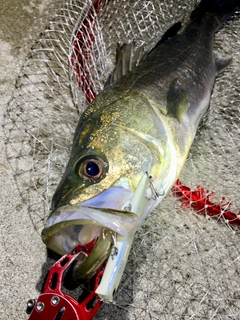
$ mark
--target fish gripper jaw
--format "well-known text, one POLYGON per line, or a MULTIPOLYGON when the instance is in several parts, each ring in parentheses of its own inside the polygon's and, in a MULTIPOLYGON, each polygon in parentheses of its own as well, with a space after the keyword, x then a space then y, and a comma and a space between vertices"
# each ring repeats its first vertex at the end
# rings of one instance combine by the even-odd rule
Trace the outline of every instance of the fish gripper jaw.
POLYGON ((78 255, 82 253, 87 256, 96 242, 93 241, 88 244, 83 246, 82 245, 78 245, 54 264, 51 268, 47 277, 42 294, 36 299, 32 299, 28 301, 27 309, 27 313, 30 313, 29 320, 70 320, 89 320, 93 318, 103 302, 95 292, 98 286, 104 270, 98 270, 94 279, 94 287, 80 304, 78 301, 69 295, 62 292, 61 288, 65 271, 75 259, 78 255))

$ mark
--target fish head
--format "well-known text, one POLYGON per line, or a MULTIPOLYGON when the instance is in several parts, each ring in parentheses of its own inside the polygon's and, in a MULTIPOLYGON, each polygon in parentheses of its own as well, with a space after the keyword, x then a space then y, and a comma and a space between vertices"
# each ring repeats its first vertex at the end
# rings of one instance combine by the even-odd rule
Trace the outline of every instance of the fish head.
POLYGON ((52 202, 53 210, 64 205, 79 206, 86 206, 108 208, 122 210, 137 186, 143 174, 151 169, 151 162, 149 158, 148 150, 144 144, 140 143, 138 137, 132 137, 121 128, 112 126, 104 128, 93 128, 87 137, 84 132, 84 140, 89 140, 84 144, 78 137, 79 144, 75 149, 67 169, 61 182, 53 197, 52 202))

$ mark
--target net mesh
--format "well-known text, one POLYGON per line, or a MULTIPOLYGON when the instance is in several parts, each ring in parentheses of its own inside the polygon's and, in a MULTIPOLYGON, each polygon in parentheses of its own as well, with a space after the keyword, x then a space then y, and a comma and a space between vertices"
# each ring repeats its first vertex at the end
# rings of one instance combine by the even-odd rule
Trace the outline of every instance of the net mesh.
MULTIPOLYGON (((13 97, 9 103, 5 114, 4 125, 7 158, 10 164, 20 193, 25 204, 34 227, 40 235, 49 212, 51 198, 64 170, 70 151, 73 135, 79 116, 87 106, 93 95, 101 90, 115 62, 116 43, 129 43, 133 39, 147 51, 154 45, 165 31, 177 21, 186 22, 195 4, 192 0, 139 1, 107 1, 96 18, 94 11, 88 16, 92 1, 53 0, 42 21, 42 31, 30 49, 17 81, 13 97), (84 84, 80 90, 79 83, 84 84), (75 45, 80 41, 82 46, 75 45)), ((137 234, 123 278, 113 304, 103 306, 96 319, 148 319, 236 319, 240 317, 239 242, 239 231, 233 228, 226 222, 211 219, 181 205, 180 201, 170 194, 147 219, 137 234)), ((240 207, 240 202, 238 194, 239 186, 240 119, 238 111, 240 95, 239 60, 240 45, 239 34, 239 19, 233 17, 216 35, 214 44, 216 55, 223 57, 233 56, 233 62, 224 73, 219 76, 216 82, 209 111, 199 130, 180 178, 181 182, 190 187, 194 188, 198 185, 215 193, 214 202, 219 203, 223 196, 232 203, 231 210, 237 212, 240 207)))

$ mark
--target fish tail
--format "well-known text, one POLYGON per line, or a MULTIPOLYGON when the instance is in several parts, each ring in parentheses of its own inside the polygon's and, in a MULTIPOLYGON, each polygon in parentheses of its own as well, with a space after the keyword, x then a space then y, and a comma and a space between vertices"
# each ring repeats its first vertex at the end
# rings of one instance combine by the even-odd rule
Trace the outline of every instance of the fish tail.
POLYGON ((204 17, 209 16, 212 18, 216 18, 213 20, 214 26, 216 30, 221 27, 221 26, 227 19, 238 11, 240 10, 240 0, 202 0, 196 7, 193 11, 191 15, 191 19, 194 20, 200 20, 204 17))

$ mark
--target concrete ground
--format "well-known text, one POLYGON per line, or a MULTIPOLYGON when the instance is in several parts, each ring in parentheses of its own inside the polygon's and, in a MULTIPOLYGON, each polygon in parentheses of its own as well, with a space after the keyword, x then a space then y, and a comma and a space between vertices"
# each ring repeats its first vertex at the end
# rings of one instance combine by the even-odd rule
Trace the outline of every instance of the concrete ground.
MULTIPOLYGON (((227 224, 197 216, 191 211, 180 207, 170 195, 145 223, 139 232, 115 304, 104 306, 96 319, 134 320, 167 319, 217 319, 221 320, 240 319, 240 280, 239 275, 240 239, 238 230, 233 231, 227 224)), ((2 0, 0 7, 0 121, 1 125, 0 136, 0 177, 1 181, 0 200, 0 319, 27 320, 28 316, 25 312, 27 299, 35 298, 39 295, 43 279, 52 261, 48 259, 45 246, 42 242, 39 233, 43 225, 37 227, 38 220, 33 218, 31 209, 36 203, 36 217, 41 217, 43 212, 48 212, 48 208, 39 207, 40 200, 45 199, 45 191, 41 192, 42 179, 48 167, 40 167, 41 163, 36 157, 32 165, 33 151, 26 137, 21 140, 21 133, 24 137, 27 127, 14 131, 14 121, 8 123, 7 105, 16 92, 15 87, 22 66, 26 60, 34 39, 38 38, 44 19, 38 19, 49 5, 47 0, 2 0), (28 182, 22 174, 33 166, 37 166, 40 173, 35 182, 35 189, 39 192, 31 192, 28 182), (25 162, 17 161, 21 156, 25 162), (32 198, 26 200, 25 194, 32 198)), ((236 206, 232 209, 236 211, 239 206, 239 153, 240 149, 239 138, 239 56, 240 48, 239 24, 235 21, 231 28, 231 23, 217 37, 217 48, 227 57, 232 55, 234 59, 233 64, 217 82, 214 91, 210 119, 196 139, 181 178, 192 186, 199 184, 231 198, 236 206), (219 108, 221 115, 213 113, 219 108), (222 139, 214 139, 222 135, 222 139)), ((12 109, 11 118, 15 112, 17 126, 21 126, 22 118, 28 126, 28 113, 25 118, 18 117, 18 109, 12 109)), ((17 107, 21 108, 22 97, 26 101, 30 98, 19 95, 14 97, 17 107)), ((46 117, 46 124, 50 125, 52 118, 43 112, 38 114, 39 119, 46 117)), ((59 179, 59 174, 47 196, 50 196, 59 179)), ((51 107, 51 98, 43 96, 51 107)), ((34 119, 29 113, 30 122, 34 119)), ((44 130, 45 121, 41 122, 44 130)), ((54 163, 58 163, 57 155, 54 163)))
MULTIPOLYGON (((26 303, 29 298, 39 296, 35 288, 38 279, 41 273, 41 267, 45 258, 46 253, 45 248, 40 238, 33 229, 31 222, 22 201, 13 176, 13 171, 6 158, 6 152, 5 145, 6 139, 1 129, 0 150, 1 148, 0 163, 0 177, 1 181, 0 200, 1 205, 0 216, 0 288, 0 319, 28 319, 25 313, 26 303)), ((26 46, 31 35, 30 30, 39 17, 47 2, 40 0, 35 1, 23 0, 19 1, 9 0, 2 0, 0 7, 0 111, 1 125, 3 122, 3 117, 6 111, 6 105, 12 96, 16 79, 25 58, 26 50, 26 46)))

